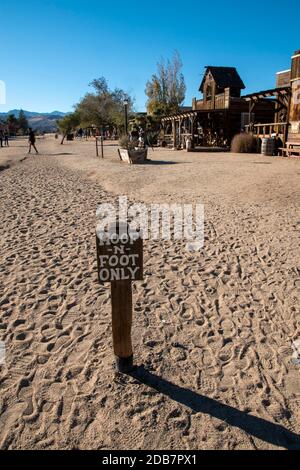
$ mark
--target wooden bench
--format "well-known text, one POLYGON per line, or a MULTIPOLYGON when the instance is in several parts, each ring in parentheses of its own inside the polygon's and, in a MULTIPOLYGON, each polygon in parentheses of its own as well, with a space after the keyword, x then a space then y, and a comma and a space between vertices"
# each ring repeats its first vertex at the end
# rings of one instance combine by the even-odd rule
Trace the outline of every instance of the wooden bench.
POLYGON ((293 157, 300 157, 300 142, 287 142, 285 148, 280 148, 278 149, 282 152, 282 156, 293 157), (296 146, 297 148, 293 147, 296 146))

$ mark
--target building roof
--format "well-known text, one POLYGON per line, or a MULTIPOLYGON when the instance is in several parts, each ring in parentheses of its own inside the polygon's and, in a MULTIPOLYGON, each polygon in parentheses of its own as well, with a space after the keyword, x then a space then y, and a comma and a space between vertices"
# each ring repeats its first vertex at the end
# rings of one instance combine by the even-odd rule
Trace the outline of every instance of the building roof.
POLYGON ((181 106, 180 108, 180 112, 187 112, 192 110, 192 106, 181 106))
POLYGON ((210 66, 206 66, 206 71, 200 86, 199 91, 203 92, 204 82, 209 71, 212 75, 218 87, 225 88, 229 87, 234 88, 245 89, 245 86, 235 67, 228 67, 210 66))

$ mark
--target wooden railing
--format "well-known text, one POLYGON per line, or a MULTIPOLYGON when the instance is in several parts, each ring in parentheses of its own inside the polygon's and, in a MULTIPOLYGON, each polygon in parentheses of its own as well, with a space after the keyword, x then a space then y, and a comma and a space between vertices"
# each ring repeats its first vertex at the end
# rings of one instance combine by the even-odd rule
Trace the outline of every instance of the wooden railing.
MULTIPOLYGON (((186 148, 185 147, 186 140, 192 138, 192 134, 190 133, 181 132, 179 136, 178 132, 176 135, 176 146, 181 146, 182 148, 186 148)), ((173 138, 173 134, 165 134, 163 139, 166 143, 168 147, 173 147, 174 145, 173 138)))
POLYGON ((225 109, 225 93, 222 93, 215 96, 215 104, 214 108, 217 109, 225 109))
POLYGON ((201 110, 208 109, 212 109, 212 103, 211 101, 197 100, 195 102, 195 110, 201 110))
POLYGON ((256 135, 260 137, 271 137, 272 134, 278 134, 283 136, 285 135, 287 123, 262 123, 264 124, 259 124, 249 125, 245 126, 247 132, 252 132, 256 135))
POLYGON ((172 146, 174 145, 173 140, 173 134, 165 134, 163 138, 164 141, 166 142, 167 146, 172 146))
POLYGON ((195 100, 195 109, 198 110, 202 110, 221 109, 225 109, 225 93, 221 93, 217 95, 216 95, 214 100, 209 101, 199 100, 195 100))

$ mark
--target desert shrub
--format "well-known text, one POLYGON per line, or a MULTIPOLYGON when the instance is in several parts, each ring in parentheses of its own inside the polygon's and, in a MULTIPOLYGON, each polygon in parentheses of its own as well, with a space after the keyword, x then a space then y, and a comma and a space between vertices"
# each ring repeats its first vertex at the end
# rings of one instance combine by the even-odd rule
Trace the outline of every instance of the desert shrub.
POLYGON ((231 151, 235 153, 257 153, 259 150, 259 139, 251 133, 242 133, 235 135, 232 141, 231 146, 231 151))
POLYGON ((134 147, 138 147, 138 141, 136 140, 130 140, 130 138, 126 135, 124 135, 120 137, 119 142, 120 147, 124 149, 130 150, 134 150, 136 148, 134 147))

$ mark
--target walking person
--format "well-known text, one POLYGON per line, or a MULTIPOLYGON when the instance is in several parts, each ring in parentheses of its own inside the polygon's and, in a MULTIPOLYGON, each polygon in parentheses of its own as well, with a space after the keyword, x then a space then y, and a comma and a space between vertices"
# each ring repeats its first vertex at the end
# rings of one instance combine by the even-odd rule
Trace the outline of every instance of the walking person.
POLYGON ((5 130, 4 133, 4 146, 8 147, 9 145, 9 135, 8 130, 5 130))
POLYGON ((39 153, 35 145, 36 139, 34 132, 31 127, 30 129, 29 127, 29 150, 28 152, 30 155, 31 151, 32 146, 38 155, 38 153, 39 153))

